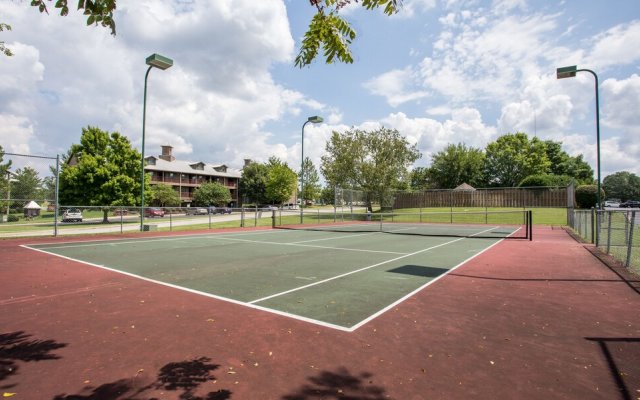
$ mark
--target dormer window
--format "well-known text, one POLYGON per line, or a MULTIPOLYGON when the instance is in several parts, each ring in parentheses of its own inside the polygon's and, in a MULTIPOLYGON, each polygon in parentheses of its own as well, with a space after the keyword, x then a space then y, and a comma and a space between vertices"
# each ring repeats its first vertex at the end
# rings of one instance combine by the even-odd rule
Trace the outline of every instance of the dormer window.
POLYGON ((205 164, 202 162, 198 162, 198 163, 192 164, 189 166, 193 169, 198 170, 204 170, 205 164))

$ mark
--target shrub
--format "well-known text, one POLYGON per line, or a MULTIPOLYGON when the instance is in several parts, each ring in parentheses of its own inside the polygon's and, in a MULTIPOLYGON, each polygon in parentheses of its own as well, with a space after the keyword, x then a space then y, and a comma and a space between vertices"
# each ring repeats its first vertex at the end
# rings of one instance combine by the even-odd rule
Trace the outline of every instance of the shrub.
POLYGON ((574 178, 566 175, 540 174, 528 176, 521 181, 519 185, 521 187, 536 187, 559 186, 568 186, 574 178))
MULTIPOLYGON (((596 206, 597 202, 597 185, 581 185, 576 188, 575 195, 576 202, 579 208, 591 208, 596 206)), ((601 188, 600 195, 602 201, 605 197, 605 193, 601 188)))
POLYGON ((18 222, 20 217, 14 214, 9 214, 8 218, 8 222, 18 222))

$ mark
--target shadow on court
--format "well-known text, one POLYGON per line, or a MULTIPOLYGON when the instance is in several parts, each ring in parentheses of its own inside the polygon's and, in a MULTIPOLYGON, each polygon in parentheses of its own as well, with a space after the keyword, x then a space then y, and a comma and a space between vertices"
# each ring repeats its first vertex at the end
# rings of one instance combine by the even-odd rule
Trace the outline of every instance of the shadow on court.
POLYGON ((387 271, 389 272, 428 278, 433 278, 437 277, 446 273, 450 269, 437 268, 425 266, 415 265, 404 265, 387 271))
POLYGON ((384 388, 374 385, 373 380, 373 375, 367 372, 363 372, 357 375, 352 374, 347 368, 342 367, 334 372, 330 371, 323 371, 317 375, 308 378, 308 383, 303 385, 293 393, 282 397, 282 400, 340 399, 361 400, 384 400, 389 398, 384 388))
MULTIPOLYGON (((59 360, 61 357, 53 353, 55 350, 68 346, 64 343, 59 343, 53 340, 46 340, 32 339, 32 336, 23 331, 17 331, 0 335, 0 382, 18 373, 20 367, 19 363, 33 362, 49 360, 59 360)), ((14 385, 0 386, 2 389, 8 389, 14 385)))
POLYGON ((140 382, 135 378, 122 379, 95 387, 87 386, 79 394, 63 394, 55 396, 53 400, 94 400, 155 399, 155 391, 176 393, 179 399, 200 400, 224 400, 231 399, 232 392, 225 389, 210 392, 202 396, 195 394, 201 385, 210 382, 216 382, 216 377, 211 373, 218 369, 221 365, 211 363, 211 358, 201 357, 196 359, 169 363, 162 367, 158 373, 156 380, 146 385, 140 386, 140 382))

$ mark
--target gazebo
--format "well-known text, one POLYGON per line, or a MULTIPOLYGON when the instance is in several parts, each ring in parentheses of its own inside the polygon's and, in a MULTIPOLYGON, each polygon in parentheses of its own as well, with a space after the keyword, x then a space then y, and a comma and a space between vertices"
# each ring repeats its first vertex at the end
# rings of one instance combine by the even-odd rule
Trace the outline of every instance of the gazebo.
POLYGON ((27 217, 31 217, 38 216, 40 215, 40 211, 42 207, 39 205, 34 201, 30 201, 29 203, 25 205, 23 209, 24 211, 24 216, 27 217))

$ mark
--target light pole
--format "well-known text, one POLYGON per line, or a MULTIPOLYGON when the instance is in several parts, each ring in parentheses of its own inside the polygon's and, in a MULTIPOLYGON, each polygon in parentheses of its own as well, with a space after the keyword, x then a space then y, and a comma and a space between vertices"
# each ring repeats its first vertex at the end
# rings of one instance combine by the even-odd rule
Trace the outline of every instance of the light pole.
POLYGON ((301 145, 301 174, 300 178, 301 182, 300 197, 300 223, 303 224, 303 218, 304 196, 304 130, 305 126, 309 123, 323 123, 323 118, 319 116, 313 116, 308 118, 302 126, 301 145))
POLYGON ((141 220, 140 229, 142 232, 144 228, 144 191, 145 173, 144 169, 145 159, 145 149, 144 151, 145 143, 145 133, 146 111, 147 81, 150 70, 154 67, 163 70, 170 68, 173 64, 173 60, 155 53, 146 58, 146 64, 149 65, 145 75, 144 88, 143 113, 142 130, 142 140, 141 151, 142 155, 141 162, 141 201, 140 216, 141 220))
POLYGON ((595 91, 596 113, 596 135, 597 157, 597 195, 596 193, 597 208, 602 210, 601 191, 601 178, 600 147, 600 134, 599 111, 599 101, 598 80, 598 76, 594 71, 587 69, 577 69, 577 66, 569 66, 567 67, 557 68, 557 79, 570 78, 575 77, 577 72, 587 72, 592 74, 595 79, 595 91))

